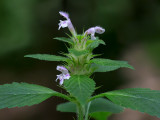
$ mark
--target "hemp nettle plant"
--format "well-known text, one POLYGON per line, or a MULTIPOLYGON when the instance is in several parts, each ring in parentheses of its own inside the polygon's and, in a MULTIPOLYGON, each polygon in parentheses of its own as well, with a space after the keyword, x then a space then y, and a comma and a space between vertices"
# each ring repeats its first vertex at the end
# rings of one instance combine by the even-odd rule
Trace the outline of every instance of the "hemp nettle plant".
POLYGON ((61 72, 57 77, 56 81, 58 81, 59 85, 62 89, 66 90, 67 94, 60 93, 51 89, 37 85, 24 83, 17 83, 15 82, 11 84, 0 85, 0 108, 9 108, 18 107, 29 106, 40 103, 45 100, 53 96, 57 96, 62 98, 68 101, 68 102, 57 105, 57 110, 61 112, 72 112, 77 114, 77 120, 88 120, 92 118, 96 120, 106 120, 108 116, 114 113, 118 113, 123 112, 124 108, 128 108, 149 114, 160 118, 160 91, 152 90, 144 88, 133 88, 118 90, 96 94, 98 95, 93 94, 96 89, 97 89, 95 81, 92 79, 91 75, 97 72, 107 72, 115 70, 119 68, 124 67, 134 69, 131 65, 124 61, 120 61, 101 58, 96 58, 101 55, 93 54, 93 50, 101 44, 105 46, 105 42, 97 37, 95 37, 95 33, 102 34, 106 30, 99 26, 92 27, 87 30, 82 34, 77 34, 72 24, 68 14, 64 12, 58 12, 67 20, 61 21, 60 19, 59 28, 63 28, 68 27, 72 35, 68 38, 60 37, 56 37, 55 39, 68 43, 68 53, 61 54, 64 56, 59 56, 44 54, 38 54, 26 55, 25 57, 35 58, 36 59, 50 61, 57 61, 61 62, 61 65, 57 66, 57 70, 61 72))

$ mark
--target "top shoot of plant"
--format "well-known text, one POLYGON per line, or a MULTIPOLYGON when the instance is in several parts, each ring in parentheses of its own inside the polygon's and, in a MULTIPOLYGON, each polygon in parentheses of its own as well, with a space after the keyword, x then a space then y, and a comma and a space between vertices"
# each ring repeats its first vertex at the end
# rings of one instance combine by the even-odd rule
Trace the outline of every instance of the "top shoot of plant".
POLYGON ((61 37, 56 37, 55 39, 65 42, 68 44, 67 48, 69 53, 64 53, 60 56, 44 54, 36 54, 26 55, 25 57, 35 58, 36 59, 50 61, 58 61, 60 62, 56 69, 62 73, 57 76, 57 80, 58 84, 62 89, 66 90, 67 94, 60 93, 51 89, 37 85, 24 83, 16 83, 0 85, 0 108, 9 108, 18 107, 29 106, 40 103, 48 98, 53 96, 57 96, 62 98, 68 101, 68 102, 57 105, 57 110, 63 112, 72 112, 77 114, 77 120, 88 120, 92 118, 96 120, 106 120, 108 116, 114 113, 118 113, 123 112, 124 108, 128 108, 149 114, 160 118, 160 91, 157 91, 144 88, 133 88, 111 91, 102 93, 95 95, 93 94, 96 89, 96 84, 91 76, 97 72, 107 72, 115 70, 123 67, 133 69, 135 69, 125 61, 112 60, 103 58, 99 58, 100 55, 94 54, 92 51, 100 45, 105 45, 105 42, 97 37, 98 34, 103 34, 105 31, 105 29, 99 26, 92 27, 85 31, 84 33, 80 34, 77 33, 69 17, 69 14, 61 11, 59 15, 64 16, 65 20, 60 20, 59 29, 68 27, 68 28, 72 35, 67 38, 61 37))

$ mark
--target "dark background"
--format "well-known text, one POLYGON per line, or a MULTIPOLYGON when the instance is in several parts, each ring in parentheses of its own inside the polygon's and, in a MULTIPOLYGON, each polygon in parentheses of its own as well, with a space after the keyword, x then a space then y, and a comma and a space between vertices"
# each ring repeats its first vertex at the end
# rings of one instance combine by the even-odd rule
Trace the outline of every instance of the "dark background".
MULTIPOLYGON (((53 38, 67 36, 66 33, 69 33, 68 28, 58 31, 58 24, 60 19, 64 19, 57 13, 61 10, 66 11, 70 14, 70 17, 75 27, 79 34, 90 27, 99 25, 106 29, 105 33, 98 36, 106 42, 106 46, 101 46, 94 51, 93 53, 102 54, 102 57, 112 59, 125 60, 135 67, 135 71, 127 69, 120 69, 116 71, 105 73, 96 73, 94 76, 97 86, 103 86, 95 92, 98 93, 116 89, 134 87, 142 87, 160 90, 160 33, 160 0, 0 0, 0 84, 11 83, 15 81, 18 82, 24 82, 42 85, 62 92, 55 81, 56 77, 59 73, 55 67, 60 63, 40 61, 22 57, 27 54, 44 53, 59 55, 60 51, 67 52, 65 44, 59 41, 54 40, 53 38)), ((37 105, 29 107, 6 109, 0 110, 0 120, 70 120, 77 116, 72 115, 74 114, 56 112, 56 105, 65 101, 60 98, 53 97, 37 105)), ((127 109, 124 113, 111 116, 109 120, 160 120, 154 117, 127 109)))

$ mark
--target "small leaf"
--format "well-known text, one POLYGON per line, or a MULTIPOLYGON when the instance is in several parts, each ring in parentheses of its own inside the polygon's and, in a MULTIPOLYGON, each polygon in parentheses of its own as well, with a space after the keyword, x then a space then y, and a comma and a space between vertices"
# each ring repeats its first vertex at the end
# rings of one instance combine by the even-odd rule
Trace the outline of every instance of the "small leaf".
POLYGON ((107 118, 113 114, 109 112, 98 112, 94 113, 91 113, 88 115, 96 120, 109 120, 107 118))
MULTIPOLYGON (((102 40, 97 39, 95 40, 89 40, 91 41, 87 46, 87 48, 93 49, 97 47, 101 44, 105 45, 105 42, 102 40)), ((88 40, 87 42, 89 42, 88 40)))
POLYGON ((73 41, 69 38, 61 37, 58 37, 54 38, 54 39, 65 42, 72 44, 73 44, 73 41))
POLYGON ((68 59, 65 57, 60 56, 45 54, 32 54, 30 55, 26 55, 23 57, 28 57, 40 60, 51 61, 65 61, 68 59))
MULTIPOLYGON (((66 103, 59 104, 57 107, 57 111, 64 112, 70 112, 77 113, 76 104, 70 102, 66 102, 66 103)), ((92 113, 88 113, 90 114, 88 115, 96 120, 105 120, 113 113, 109 112, 96 112, 92 113)), ((107 106, 106 107, 107 109, 107 106)))
POLYGON ((98 98, 92 101, 91 102, 90 108, 89 109, 89 113, 100 112, 107 112, 118 113, 123 111, 123 107, 120 106, 115 104, 108 100, 103 98, 98 98))
POLYGON ((83 50, 79 51, 74 49, 68 49, 70 53, 74 54, 75 56, 79 56, 89 53, 89 51, 87 50, 83 50))
POLYGON ((0 109, 5 108, 19 107, 26 106, 26 105, 29 106, 40 103, 45 100, 52 96, 62 96, 63 98, 63 95, 59 94, 59 93, 52 90, 48 88, 37 85, 24 83, 11 83, 13 84, 8 84, 0 85, 0 109))
POLYGON ((135 110, 137 110, 141 112, 147 113, 153 116, 156 116, 160 118, 160 91, 156 90, 152 90, 144 88, 128 88, 130 89, 126 89, 111 91, 112 92, 103 93, 94 97, 94 98, 106 96, 108 98, 114 103, 124 107, 129 108, 135 110))
POLYGON ((64 82, 64 86, 67 91, 73 96, 78 99, 80 103, 84 104, 87 100, 91 96, 95 89, 95 82, 87 76, 77 75, 73 75, 69 80, 65 80, 64 82))
MULTIPOLYGON (((89 113, 102 112, 108 112, 115 113, 119 113, 123 111, 123 107, 119 106, 120 105, 115 104, 108 100, 103 98, 98 98, 94 100, 93 100, 90 105, 89 112, 89 113)), ((67 102, 65 103, 60 104, 57 106, 57 110, 63 112, 76 112, 74 113, 78 112, 76 110, 76 105, 75 103, 67 102)))
POLYGON ((95 72, 106 72, 115 70, 119 68, 124 67, 132 69, 135 69, 125 61, 120 61, 107 59, 97 58, 96 59, 92 59, 91 61, 93 69, 94 68, 95 68, 95 72))
POLYGON ((76 105, 76 104, 71 102, 67 102, 65 103, 64 103, 57 105, 57 111, 64 112, 71 112, 76 113, 77 112, 76 105))

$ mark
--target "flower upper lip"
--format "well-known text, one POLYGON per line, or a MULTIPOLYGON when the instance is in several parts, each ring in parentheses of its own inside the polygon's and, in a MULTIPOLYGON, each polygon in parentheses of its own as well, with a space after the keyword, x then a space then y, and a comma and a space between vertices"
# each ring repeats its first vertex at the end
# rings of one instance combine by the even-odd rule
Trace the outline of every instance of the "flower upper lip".
POLYGON ((58 13, 65 18, 68 19, 69 19, 69 14, 65 12, 61 11, 58 13))

